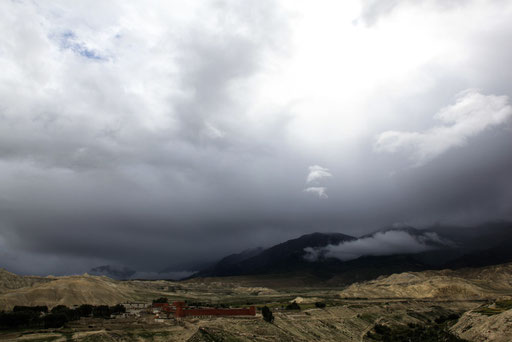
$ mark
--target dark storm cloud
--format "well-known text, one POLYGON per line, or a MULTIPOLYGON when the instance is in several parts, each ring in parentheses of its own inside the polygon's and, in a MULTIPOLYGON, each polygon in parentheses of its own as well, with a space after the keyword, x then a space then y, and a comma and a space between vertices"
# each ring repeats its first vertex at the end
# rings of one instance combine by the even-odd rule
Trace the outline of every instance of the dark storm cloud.
MULTIPOLYGON (((307 34, 297 28, 309 13, 274 1, 256 1, 243 5, 231 1, 201 2, 150 3, 154 10, 122 2, 103 3, 93 10, 80 3, 37 7, 25 2, 5 2, 0 5, 0 27, 5 34, 0 40, 0 99, 0 266, 16 272, 45 274, 84 272, 101 265, 137 270, 135 277, 155 277, 165 268, 168 276, 185 275, 207 262, 250 247, 265 246, 314 231, 336 231, 358 235, 395 222, 423 225, 438 221, 470 224, 497 218, 512 218, 512 157, 510 153, 511 120, 505 115, 512 95, 508 73, 497 66, 512 53, 506 39, 512 32, 505 9, 495 16, 488 32, 479 31, 453 37, 455 50, 447 57, 442 53, 403 72, 405 81, 394 75, 355 95, 350 92, 367 73, 332 81, 334 72, 326 74, 325 83, 312 81, 326 63, 333 70, 349 62, 317 60, 308 55, 324 40, 329 49, 321 53, 325 57, 340 41, 317 31, 323 22, 308 27, 307 34), (436 113, 456 105, 462 94, 481 94, 478 111, 463 112, 455 124, 436 119, 436 113), (431 145, 439 126, 444 133, 440 137, 460 138, 420 160, 411 158, 431 145), (361 105, 337 103, 319 107, 314 100, 334 90, 336 99, 360 98, 361 105), (384 132, 392 132, 399 142, 375 146, 384 132), (314 37, 303 58, 295 58, 308 33, 314 37), (364 128, 353 138, 349 133, 358 118, 364 118, 364 128), (491 124, 486 120, 495 110, 493 102, 506 112, 491 124), (484 119, 468 128, 464 117, 484 119), (65 34, 73 39, 66 47, 61 44, 65 34), (472 51, 463 61, 450 58, 472 51), (87 58, 86 50, 104 58, 87 58)), ((463 7, 472 13, 493 13, 495 7, 469 3, 463 7)), ((347 65, 347 69, 360 68, 381 60, 373 59, 357 65, 347 65)), ((398 1, 393 7, 376 12, 402 11, 398 1)), ((381 27, 393 17, 380 16, 381 27)), ((378 34, 370 24, 365 34, 378 34)))
POLYGON ((110 265, 105 265, 101 266, 95 267, 90 270, 90 273, 94 275, 103 275, 116 279, 128 279, 133 276, 136 272, 136 271, 131 269, 127 267, 119 267, 121 268, 114 267, 110 265))

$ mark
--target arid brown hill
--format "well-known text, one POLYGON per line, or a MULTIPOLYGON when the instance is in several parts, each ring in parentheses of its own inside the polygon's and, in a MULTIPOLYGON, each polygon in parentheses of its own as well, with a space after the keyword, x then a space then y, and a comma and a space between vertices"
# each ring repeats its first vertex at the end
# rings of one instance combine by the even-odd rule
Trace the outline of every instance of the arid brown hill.
POLYGON ((52 280, 51 278, 40 277, 30 276, 20 276, 12 273, 0 268, 0 294, 5 292, 11 290, 32 286, 39 283, 44 283, 48 282, 52 280))
POLYGON ((479 268, 470 268, 455 270, 449 270, 414 272, 407 272, 379 278, 375 280, 353 284, 340 293, 340 297, 351 298, 357 297, 372 298, 413 298, 468 299, 494 298, 498 295, 512 295, 512 263, 479 268))
POLYGON ((0 295, 0 310, 11 308, 16 305, 47 305, 51 307, 57 305, 61 304, 69 306, 72 305, 86 304, 100 305, 104 304, 113 305, 132 299, 137 288, 128 284, 103 277, 85 275, 81 276, 70 276, 49 278, 45 281, 31 283, 31 277, 22 277, 6 272, 9 276, 9 282, 6 281, 3 286, 10 284, 11 288, 0 295))

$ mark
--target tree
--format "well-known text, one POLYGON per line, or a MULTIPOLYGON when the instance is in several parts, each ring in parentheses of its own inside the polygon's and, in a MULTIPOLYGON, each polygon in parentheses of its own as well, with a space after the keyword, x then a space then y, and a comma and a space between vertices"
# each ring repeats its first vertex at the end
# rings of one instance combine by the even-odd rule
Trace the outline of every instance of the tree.
POLYGON ((118 304, 110 308, 110 312, 113 314, 117 314, 124 313, 126 312, 126 308, 121 304, 118 304))
POLYGON ((51 309, 51 313, 59 313, 68 311, 70 309, 67 306, 63 305, 58 305, 56 306, 51 309))
POLYGON ((159 297, 161 298, 155 299, 151 302, 156 303, 168 303, 168 298, 164 297, 159 297))
POLYGON ((26 311, 30 311, 38 313, 48 313, 48 307, 46 306, 14 306, 13 310, 11 311, 15 312, 26 311))
POLYGON ((59 328, 63 326, 68 320, 67 321, 67 317, 64 313, 60 312, 56 312, 58 313, 51 313, 45 316, 44 319, 44 324, 45 328, 59 328))
POLYGON ((75 310, 79 313, 80 317, 86 317, 91 316, 94 307, 93 306, 93 305, 88 304, 84 304, 82 305, 81 305, 75 310))
POLYGON ((266 322, 273 323, 274 319, 274 317, 270 309, 266 306, 265 305, 262 309, 262 314, 263 318, 266 322))
POLYGON ((110 308, 106 305, 101 305, 99 306, 95 306, 93 309, 93 317, 98 318, 110 318, 111 313, 110 308))
POLYGON ((0 313, 0 329, 9 329, 25 327, 38 326, 40 323, 39 313, 29 310, 27 311, 5 312, 0 313))
POLYGON ((301 310, 300 306, 294 301, 286 306, 286 310, 301 310))
POLYGON ((53 308, 52 307, 51 313, 54 314, 62 314, 66 316, 66 320, 69 321, 79 320, 80 318, 80 312, 77 310, 71 309, 67 307, 64 305, 58 305, 53 308))

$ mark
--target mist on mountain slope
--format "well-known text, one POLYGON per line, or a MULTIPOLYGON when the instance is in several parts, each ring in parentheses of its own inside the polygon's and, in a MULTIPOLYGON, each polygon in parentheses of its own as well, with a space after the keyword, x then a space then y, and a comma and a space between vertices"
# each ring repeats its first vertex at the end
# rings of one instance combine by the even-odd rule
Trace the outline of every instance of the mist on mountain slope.
POLYGON ((434 232, 418 232, 414 234, 407 230, 386 230, 388 231, 379 232, 350 241, 344 241, 336 245, 330 244, 324 247, 316 248, 309 247, 305 249, 305 259, 311 261, 316 261, 321 258, 335 258, 344 261, 352 260, 364 256, 378 256, 398 254, 412 254, 424 252, 444 247, 448 247, 454 245, 451 241, 444 239, 434 232))

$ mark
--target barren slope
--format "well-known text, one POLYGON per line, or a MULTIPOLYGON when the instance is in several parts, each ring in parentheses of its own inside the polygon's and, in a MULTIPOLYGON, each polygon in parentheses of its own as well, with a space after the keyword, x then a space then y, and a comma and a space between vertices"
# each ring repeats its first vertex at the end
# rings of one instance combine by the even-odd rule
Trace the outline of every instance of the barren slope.
POLYGON ((495 298, 501 295, 512 293, 512 264, 504 264, 490 267, 471 269, 433 271, 415 272, 407 272, 379 278, 375 280, 353 284, 340 293, 341 297, 351 298, 355 297, 374 298, 428 298, 451 299, 464 299, 495 298))
POLYGON ((51 278, 38 277, 32 276, 20 276, 12 273, 0 268, 0 293, 2 293, 11 290, 27 287, 33 286, 35 284, 48 282, 52 280, 51 278))
POLYGON ((485 308, 483 309, 478 309, 466 312, 450 330, 453 333, 464 339, 471 341, 486 341, 507 342, 511 340, 512 332, 512 309, 506 309, 499 313, 493 314, 491 309, 485 308))
POLYGON ((52 306, 60 304, 68 305, 75 305, 88 303, 97 305, 104 304, 112 305, 126 301, 131 299, 134 294, 134 287, 105 277, 87 276, 71 276, 55 278, 51 281, 17 289, 6 292, 0 295, 0 309, 8 309, 15 305, 45 305, 52 306))

